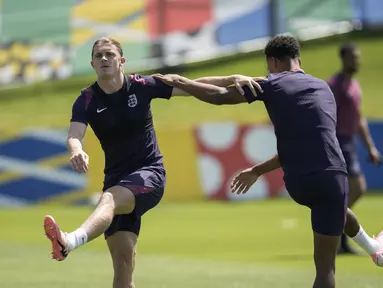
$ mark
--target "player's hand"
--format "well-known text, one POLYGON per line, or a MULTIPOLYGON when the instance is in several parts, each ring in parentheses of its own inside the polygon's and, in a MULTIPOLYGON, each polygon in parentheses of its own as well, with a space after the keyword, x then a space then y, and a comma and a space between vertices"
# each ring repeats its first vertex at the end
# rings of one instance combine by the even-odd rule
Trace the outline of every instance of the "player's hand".
POLYGON ((244 170, 236 176, 233 180, 231 184, 231 191, 232 193, 243 194, 247 193, 249 189, 258 179, 260 175, 258 173, 254 172, 252 168, 249 168, 244 170))
POLYGON ((72 155, 70 159, 70 162, 72 166, 72 169, 78 173, 84 173, 88 172, 89 164, 89 156, 82 150, 77 150, 72 152, 72 155))
POLYGON ((380 153, 375 147, 369 150, 369 161, 376 165, 380 165, 382 162, 382 158, 380 153))
POLYGON ((180 79, 181 76, 176 74, 164 74, 166 75, 158 74, 154 74, 151 76, 155 79, 159 80, 164 83, 170 86, 174 86, 174 82, 180 79))
POLYGON ((264 77, 250 77, 242 75, 236 74, 235 73, 232 77, 234 84, 241 95, 242 95, 246 94, 242 87, 245 86, 249 87, 249 88, 252 92, 254 96, 256 96, 260 93, 264 93, 260 85, 257 81, 260 81, 264 79, 264 77))

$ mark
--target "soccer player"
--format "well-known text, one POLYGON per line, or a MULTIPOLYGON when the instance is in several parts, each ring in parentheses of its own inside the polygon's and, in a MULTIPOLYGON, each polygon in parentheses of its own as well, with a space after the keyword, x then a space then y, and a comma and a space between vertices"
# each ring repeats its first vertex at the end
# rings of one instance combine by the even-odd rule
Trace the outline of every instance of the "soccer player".
POLYGON ((301 69, 300 48, 297 40, 290 36, 277 36, 268 42, 265 52, 268 69, 270 73, 264 80, 260 82, 263 93, 257 96, 250 95, 249 91, 245 86, 243 96, 233 87, 226 88, 199 83, 177 75, 156 75, 155 78, 175 86, 205 102, 217 105, 228 104, 234 105, 246 102, 251 103, 257 100, 263 101, 275 130, 278 154, 270 160, 245 170, 235 177, 232 183, 232 193, 246 193, 251 185, 253 185, 260 175, 281 167, 284 172, 284 180, 288 191, 294 201, 311 209, 311 219, 314 238, 314 260, 316 267, 316 278, 313 287, 328 288, 335 288, 335 261, 338 244, 343 231, 368 252, 376 265, 383 266, 383 233, 375 239, 368 236, 359 223, 355 215, 347 208, 348 186, 346 164, 336 137, 336 105, 334 96, 326 82, 307 74, 301 69))
MULTIPOLYGON (((124 75, 123 68, 125 60, 120 42, 103 37, 94 43, 91 55, 92 59, 91 64, 97 75, 97 81, 82 91, 73 106, 67 144, 71 154, 70 161, 74 170, 79 173, 86 173, 89 168, 89 157, 83 150, 82 141, 89 123, 98 139, 105 154, 104 185, 102 195, 95 210, 81 226, 71 233, 63 233, 53 217, 48 215, 44 219, 44 230, 52 245, 52 257, 61 262, 74 250, 104 233, 112 258, 114 270, 113 288, 134 287, 133 276, 137 240, 140 231, 142 215, 159 203, 164 193, 166 177, 162 154, 159 150, 153 124, 150 104, 152 99, 159 98, 168 99, 173 95, 188 95, 182 91, 165 84, 149 76, 142 76, 138 74, 124 75)), ((225 86, 230 85, 240 80, 246 82, 256 95, 255 87, 259 88, 259 84, 249 77, 236 75, 228 77, 208 77, 195 80, 225 86)))
MULTIPOLYGON (((374 143, 369 131, 367 122, 361 113, 360 105, 361 103, 361 89, 357 80, 353 77, 359 70, 361 53, 357 46, 350 43, 341 45, 339 54, 342 65, 341 71, 332 76, 328 81, 328 83, 335 97, 337 105, 337 137, 347 165, 349 188, 349 196, 348 207, 351 208, 366 191, 366 182, 359 163, 357 152, 356 141, 359 134, 368 151, 370 161, 377 166, 381 161, 381 156, 374 143)), ((347 253, 358 254, 349 244, 347 236, 343 234, 341 240, 341 244, 337 253, 347 253)))

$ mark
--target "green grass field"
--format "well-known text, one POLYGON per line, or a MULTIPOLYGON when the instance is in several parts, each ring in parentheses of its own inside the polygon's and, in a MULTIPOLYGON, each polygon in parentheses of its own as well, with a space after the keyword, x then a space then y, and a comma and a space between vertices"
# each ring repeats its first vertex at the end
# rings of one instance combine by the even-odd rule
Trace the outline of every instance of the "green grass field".
MULTIPOLYGON (((312 239, 308 209, 296 205, 289 200, 280 200, 241 204, 211 203, 196 203, 182 204, 162 203, 144 217, 144 224, 139 242, 136 275, 137 287, 191 288, 198 287, 215 288, 258 287, 262 288, 311 287, 314 275, 312 256, 312 239)), ((87 208, 55 207, 36 207, 22 210, 0 210, 0 215, 2 231, 0 239, 0 287, 5 288, 96 287, 111 287, 112 271, 111 262, 105 241, 101 238, 74 252, 62 263, 50 260, 50 244, 43 234, 42 219, 45 214, 52 214, 64 229, 69 230, 75 229, 91 210, 87 208)), ((337 259, 337 287, 360 288, 371 288, 382 287, 383 273, 367 256, 342 256, 337 259)), ((355 208, 367 232, 378 233, 383 226, 379 221, 383 199, 375 196, 368 196, 355 208)))

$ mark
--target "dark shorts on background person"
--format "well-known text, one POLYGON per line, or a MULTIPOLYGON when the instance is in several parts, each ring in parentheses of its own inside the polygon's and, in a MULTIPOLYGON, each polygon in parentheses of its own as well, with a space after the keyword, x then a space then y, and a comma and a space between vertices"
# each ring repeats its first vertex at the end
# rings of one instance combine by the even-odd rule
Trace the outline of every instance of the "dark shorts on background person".
POLYGON ((357 150, 357 146, 356 137, 352 136, 345 136, 337 135, 338 140, 344 157, 347 165, 347 170, 350 178, 351 177, 356 177, 362 174, 362 173, 358 156, 357 150))
POLYGON ((145 168, 129 174, 124 175, 116 181, 110 180, 105 182, 103 191, 105 191, 109 188, 117 185, 125 187, 132 191, 135 196, 135 209, 129 214, 115 215, 111 224, 104 234, 106 238, 118 231, 129 231, 139 236, 141 225, 141 217, 149 210, 155 207, 161 200, 164 194, 165 180, 165 175, 164 171, 155 169, 145 168))
POLYGON ((286 187, 292 199, 299 204, 309 207, 311 211, 312 230, 320 234, 331 236, 339 236, 343 234, 346 219, 346 215, 348 200, 348 183, 347 174, 339 171, 327 171, 303 176, 293 179, 285 179, 286 187))

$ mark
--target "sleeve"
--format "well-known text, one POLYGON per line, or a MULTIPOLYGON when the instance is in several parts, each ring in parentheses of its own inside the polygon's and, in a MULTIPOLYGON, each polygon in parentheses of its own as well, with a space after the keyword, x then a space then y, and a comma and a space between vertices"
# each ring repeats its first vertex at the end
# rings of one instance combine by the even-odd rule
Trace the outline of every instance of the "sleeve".
POLYGON ((82 94, 77 98, 72 107, 72 116, 70 122, 80 122, 86 125, 88 125, 88 118, 87 107, 89 103, 86 102, 88 102, 85 94, 84 93, 80 93, 82 94))
POLYGON ((145 76, 135 75, 136 81, 137 81, 137 77, 139 77, 144 80, 138 80, 139 81, 143 81, 145 88, 146 88, 151 99, 159 98, 166 99, 170 99, 172 95, 173 89, 173 87, 166 84, 160 81, 155 79, 151 76, 145 76))
POLYGON ((254 95, 249 87, 246 86, 242 88, 245 92, 244 96, 249 104, 250 104, 255 101, 264 101, 265 97, 266 92, 267 94, 268 86, 269 86, 268 83, 270 82, 265 80, 263 81, 258 82, 260 85, 263 91, 264 92, 260 93, 258 91, 258 95, 254 95))

